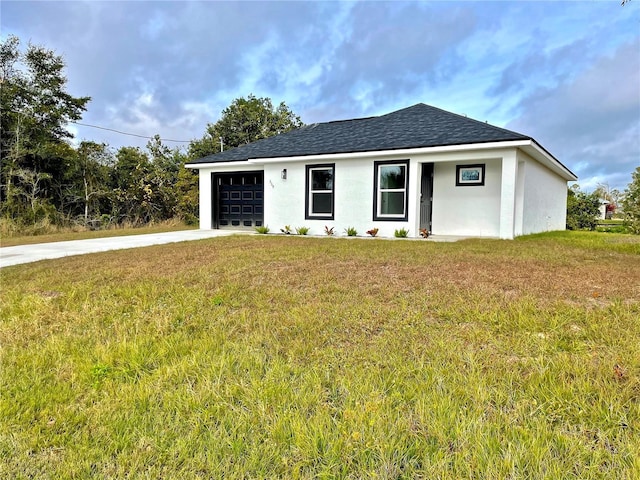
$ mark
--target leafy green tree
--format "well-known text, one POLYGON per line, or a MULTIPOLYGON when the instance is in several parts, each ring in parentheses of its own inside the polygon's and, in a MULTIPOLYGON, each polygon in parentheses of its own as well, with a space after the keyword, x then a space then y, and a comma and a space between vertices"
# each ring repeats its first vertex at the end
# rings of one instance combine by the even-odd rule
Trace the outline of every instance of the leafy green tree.
POLYGON ((146 145, 156 173, 153 182, 156 193, 160 196, 163 207, 162 217, 167 219, 176 217, 190 224, 196 223, 198 215, 198 173, 184 167, 188 157, 178 148, 170 149, 161 143, 161 138, 157 135, 146 145))
POLYGON ((91 97, 72 97, 66 90, 65 64, 62 57, 42 47, 29 44, 25 52, 21 52, 19 38, 10 35, 0 45, 0 133, 0 196, 2 213, 16 219, 29 210, 33 213, 32 205, 24 197, 25 189, 34 193, 32 179, 37 179, 37 198, 51 200, 57 205, 61 199, 52 198, 55 192, 51 181, 62 176, 66 159, 61 154, 69 154, 71 150, 60 145, 72 136, 65 128, 67 122, 79 120, 91 97))
POLYGON ((275 109, 270 98, 259 98, 249 94, 248 98, 242 97, 234 100, 231 105, 223 110, 221 118, 214 124, 208 124, 206 134, 199 140, 192 141, 189 148, 189 158, 195 159, 220 152, 222 148, 226 149, 236 147, 301 127, 303 124, 300 117, 295 115, 283 101, 275 109))
POLYGON ((205 157, 220 152, 222 147, 219 138, 218 140, 214 139, 210 130, 213 126, 209 124, 207 131, 201 139, 192 140, 189 145, 188 150, 188 157, 193 160, 205 157))
POLYGON ((175 190, 177 202, 176 207, 176 216, 188 224, 195 224, 198 222, 199 208, 199 195, 198 174, 195 170, 184 168, 184 162, 182 167, 178 173, 178 177, 175 190))
POLYGON ((41 173, 28 169, 17 168, 14 173, 18 180, 16 188, 17 194, 23 198, 28 208, 23 214, 25 223, 35 223, 40 219, 48 217, 51 212, 55 210, 48 200, 40 195, 43 188, 43 181, 48 180, 51 176, 46 173, 41 173))
POLYGON ((112 215, 117 223, 128 221, 134 225, 147 223, 152 220, 154 207, 153 196, 153 191, 150 185, 150 178, 152 174, 152 165, 146 153, 137 147, 122 147, 117 151, 115 164, 112 174, 111 183, 113 191, 112 215))
POLYGON ((567 207, 567 216, 566 225, 568 230, 595 230, 600 212, 600 199, 597 193, 588 194, 579 190, 579 188, 568 188, 567 207))
MULTIPOLYGON (((112 172, 113 204, 113 215, 120 221, 128 221, 134 224, 141 224, 178 217, 188 221, 193 215, 193 207, 186 204, 185 195, 193 188, 184 181, 194 179, 185 175, 184 166, 187 156, 178 149, 170 149, 162 143, 161 138, 157 135, 147 143, 146 152, 138 148, 123 147, 117 151, 115 167, 112 172)), ((192 197, 186 196, 192 202, 192 197)), ((195 203, 197 209, 197 196, 195 203)))
POLYGON ((640 234, 640 167, 637 167, 635 171, 632 174, 632 179, 624 193, 624 197, 622 203, 624 214, 624 224, 632 234, 640 234))
POLYGON ((153 167, 154 176, 150 179, 158 203, 163 206, 159 213, 162 219, 167 219, 175 217, 179 217, 185 220, 180 205, 183 200, 182 194, 179 190, 184 186, 180 185, 180 179, 187 157, 179 148, 172 149, 162 144, 160 137, 157 135, 147 144, 147 148, 153 167))
POLYGON ((76 151, 75 161, 70 162, 66 174, 68 181, 65 198, 69 198, 71 205, 75 206, 73 212, 80 214, 84 225, 87 225, 101 215, 101 208, 104 204, 103 199, 110 197, 109 180, 109 174, 114 162, 113 155, 107 144, 88 141, 82 141, 76 151), (83 209, 78 213, 79 207, 83 209))

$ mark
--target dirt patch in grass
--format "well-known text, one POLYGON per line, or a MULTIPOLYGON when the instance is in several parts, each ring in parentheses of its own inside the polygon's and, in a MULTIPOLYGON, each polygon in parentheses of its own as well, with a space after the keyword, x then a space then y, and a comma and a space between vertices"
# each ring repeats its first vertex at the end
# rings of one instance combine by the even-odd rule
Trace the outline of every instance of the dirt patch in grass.
MULTIPOLYGON (((385 303, 402 299, 407 302, 428 302, 430 296, 469 295, 507 303, 529 297, 541 306, 552 305, 559 301, 594 307, 603 306, 616 301, 636 302, 640 297, 640 256, 617 253, 603 254, 565 249, 547 249, 543 257, 536 255, 531 243, 478 241, 449 244, 421 242, 403 242, 251 236, 239 236, 185 243, 179 246, 165 245, 51 261, 16 270, 19 278, 38 277, 54 270, 61 280, 79 284, 89 283, 97 286, 114 282, 168 282, 178 285, 196 285, 211 294, 230 285, 247 296, 273 286, 286 290, 290 298, 300 302, 312 302, 325 296, 338 297, 356 292, 360 298, 385 303)), ((547 239, 538 247, 544 250, 547 239)))

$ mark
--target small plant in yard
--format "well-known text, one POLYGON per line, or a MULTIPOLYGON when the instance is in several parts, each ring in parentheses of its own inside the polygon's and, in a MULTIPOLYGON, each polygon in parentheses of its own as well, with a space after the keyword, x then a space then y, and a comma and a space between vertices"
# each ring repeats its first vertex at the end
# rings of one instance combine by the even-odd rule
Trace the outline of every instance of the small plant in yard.
POLYGON ((371 236, 374 237, 376 236, 379 230, 378 228, 373 228, 369 230, 366 233, 371 236))
POLYGON ((297 227, 296 229, 296 233, 299 235, 307 235, 308 231, 309 231, 309 227, 304 227, 297 227))
POLYGON ((255 227, 255 231, 259 234, 267 234, 269 231, 270 230, 268 226, 264 225, 266 226, 261 226, 255 227))
POLYGON ((280 229, 282 233, 286 234, 288 235, 292 233, 291 227, 288 225, 284 226, 286 227, 280 229))
POLYGON ((91 377, 92 381, 92 386, 95 388, 99 387, 109 375, 113 373, 113 368, 108 365, 100 363, 92 365, 90 372, 91 377))
POLYGON ((357 236, 357 231, 355 227, 349 227, 344 230, 347 235, 350 236, 357 236))
POLYGON ((325 226, 324 228, 326 236, 333 236, 334 234, 334 228, 336 227, 331 227, 325 226))
POLYGON ((407 229, 403 228, 399 229, 396 229, 394 232, 394 236, 397 238, 405 238, 407 237, 409 232, 407 229))
POLYGON ((210 299, 212 305, 215 306, 221 306, 224 302, 224 300, 220 295, 216 295, 210 299))

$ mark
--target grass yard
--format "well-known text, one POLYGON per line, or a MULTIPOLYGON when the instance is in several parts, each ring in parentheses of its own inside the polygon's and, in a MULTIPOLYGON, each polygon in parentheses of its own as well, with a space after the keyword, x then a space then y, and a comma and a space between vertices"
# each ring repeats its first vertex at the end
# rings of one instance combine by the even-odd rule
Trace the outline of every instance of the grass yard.
POLYGON ((132 227, 114 228, 102 230, 67 231, 52 233, 34 235, 0 236, 0 247, 67 241, 132 235, 150 234, 195 229, 196 227, 187 225, 176 221, 168 221, 166 222, 140 227, 132 227))
POLYGON ((241 236, 88 255, 1 269, 0 320, 0 478, 252 478, 597 479, 639 479, 640 471, 640 236, 568 232, 525 237, 515 241, 471 240, 448 244, 416 241, 265 236, 241 236))

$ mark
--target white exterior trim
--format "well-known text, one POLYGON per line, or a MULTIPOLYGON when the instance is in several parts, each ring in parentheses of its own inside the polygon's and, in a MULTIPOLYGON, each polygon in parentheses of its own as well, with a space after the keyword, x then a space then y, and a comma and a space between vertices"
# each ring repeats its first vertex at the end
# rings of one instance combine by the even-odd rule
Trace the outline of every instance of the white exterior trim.
POLYGON ((240 167, 246 167, 248 162, 243 160, 244 161, 222 162, 214 162, 195 164, 185 164, 186 168, 194 169, 211 168, 219 169, 219 168, 228 166, 234 169, 240 167))
POLYGON ((515 228, 517 168, 518 168, 517 155, 517 151, 513 150, 502 156, 501 188, 500 193, 500 218, 499 237, 503 239, 510 239, 514 238, 515 228))
POLYGON ((194 169, 209 168, 218 168, 223 166, 234 167, 246 166, 247 163, 259 166, 275 163, 306 162, 330 163, 338 159, 356 159, 360 158, 393 159, 408 158, 423 154, 474 151, 513 148, 520 148, 532 157, 558 174, 568 181, 577 181, 577 176, 563 165, 533 140, 519 140, 515 141, 494 142, 441 146, 359 152, 294 156, 284 157, 258 158, 251 158, 247 160, 227 162, 215 162, 184 165, 188 168, 194 169))
POLYGON ((308 155, 284 157, 262 158, 249 159, 248 162, 253 163, 262 164, 305 161, 303 162, 327 162, 338 159, 381 158, 391 157, 401 159, 423 154, 455 152, 474 150, 486 150, 498 148, 503 148, 522 147, 530 145, 532 141, 520 141, 496 142, 474 144, 453 145, 430 147, 411 148, 403 149, 344 153, 308 155))
POLYGON ((539 145, 535 141, 531 141, 529 145, 522 146, 522 150, 539 162, 559 175, 568 181, 575 181, 578 179, 576 175, 558 161, 539 145))

